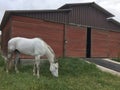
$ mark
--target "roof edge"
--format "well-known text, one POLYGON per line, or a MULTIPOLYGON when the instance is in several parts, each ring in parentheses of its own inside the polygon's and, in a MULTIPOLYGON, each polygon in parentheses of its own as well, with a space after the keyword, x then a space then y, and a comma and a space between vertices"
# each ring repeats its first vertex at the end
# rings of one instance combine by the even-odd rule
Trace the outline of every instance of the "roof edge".
POLYGON ((59 9, 61 10, 55 9, 51 10, 47 9, 45 10, 6 10, 6 12, 15 13, 15 12, 19 13, 23 12, 21 13, 26 12, 28 13, 29 12, 65 12, 63 11, 67 12, 65 11, 71 11, 71 9, 59 9))
POLYGON ((104 8, 97 4, 97 3, 94 2, 90 4, 94 5, 93 6, 102 11, 110 17, 114 17, 116 15, 114 15, 108 11, 104 8))
POLYGON ((105 9, 103 8, 99 5, 94 2, 90 2, 86 3, 69 3, 62 6, 58 8, 58 10, 61 9, 68 9, 73 6, 80 5, 90 5, 98 9, 107 15, 109 16, 107 17, 114 17, 114 15, 105 9))
POLYGON ((67 3, 58 8, 59 9, 63 9, 68 8, 72 6, 79 5, 86 5, 94 3, 92 2, 88 2, 86 3, 67 3))
POLYGON ((0 26, 0 30, 2 31, 2 30, 5 25, 7 21, 10 17, 10 15, 16 14, 17 12, 17 14, 21 13, 25 13, 28 12, 26 13, 37 12, 52 12, 50 13, 54 12, 52 13, 57 12, 68 12, 72 10, 70 9, 61 9, 59 10, 55 9, 53 10, 6 10, 2 19, 0 26))
POLYGON ((114 23, 118 25, 120 25, 120 22, 111 17, 106 19, 108 20, 107 21, 113 22, 114 23))

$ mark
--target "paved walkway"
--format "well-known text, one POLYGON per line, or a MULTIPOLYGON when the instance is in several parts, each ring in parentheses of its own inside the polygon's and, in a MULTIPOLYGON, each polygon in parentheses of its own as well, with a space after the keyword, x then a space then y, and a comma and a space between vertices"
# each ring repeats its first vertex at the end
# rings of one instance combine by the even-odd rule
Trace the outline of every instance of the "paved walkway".
POLYGON ((120 63, 115 62, 108 59, 107 61, 107 59, 99 58, 87 58, 84 60, 86 60, 90 62, 94 63, 101 66, 115 71, 120 73, 120 63))

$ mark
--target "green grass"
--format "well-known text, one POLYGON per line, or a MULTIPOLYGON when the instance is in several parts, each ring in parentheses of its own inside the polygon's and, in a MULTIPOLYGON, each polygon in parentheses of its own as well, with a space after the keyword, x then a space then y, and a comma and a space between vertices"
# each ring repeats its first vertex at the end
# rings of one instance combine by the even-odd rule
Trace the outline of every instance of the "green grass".
POLYGON ((113 58, 112 60, 119 62, 120 62, 120 58, 113 58))
POLYGON ((32 75, 32 66, 28 65, 27 66, 23 66, 23 65, 19 68, 20 72, 19 74, 16 74, 13 69, 8 75, 4 70, 4 63, 2 58, 0 58, 0 90, 119 90, 120 88, 120 77, 114 76, 110 74, 103 72, 102 73, 99 69, 98 70, 94 64, 89 64, 85 62, 81 59, 77 58, 59 58, 59 77, 57 78, 53 77, 50 72, 49 69, 49 64, 50 63, 46 62, 42 65, 41 66, 40 77, 38 80, 37 77, 32 75))

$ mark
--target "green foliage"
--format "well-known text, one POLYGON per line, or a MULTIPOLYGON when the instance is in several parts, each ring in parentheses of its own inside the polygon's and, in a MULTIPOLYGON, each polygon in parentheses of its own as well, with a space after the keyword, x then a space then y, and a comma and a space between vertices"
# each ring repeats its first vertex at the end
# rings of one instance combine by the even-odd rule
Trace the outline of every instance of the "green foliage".
POLYGON ((4 60, 1 55, 0 53, 0 66, 3 66, 5 62, 4 61, 4 60))
MULTIPOLYGON (((4 64, 3 62, 0 66, 0 90, 119 90, 120 86, 120 77, 117 77, 107 73, 101 72, 99 69, 98 70, 94 64, 89 64, 84 61, 84 60, 77 58, 59 58, 59 77, 57 78, 53 77, 50 72, 49 69, 49 64, 46 60, 45 62, 41 64, 40 71, 40 77, 38 80, 37 77, 32 75, 32 71, 33 67, 32 65, 21 65, 21 67, 19 67, 20 73, 16 74, 14 71, 14 70, 10 73, 7 74, 4 70, 4 64)), ((0 64, 2 60, 0 58, 0 64)))

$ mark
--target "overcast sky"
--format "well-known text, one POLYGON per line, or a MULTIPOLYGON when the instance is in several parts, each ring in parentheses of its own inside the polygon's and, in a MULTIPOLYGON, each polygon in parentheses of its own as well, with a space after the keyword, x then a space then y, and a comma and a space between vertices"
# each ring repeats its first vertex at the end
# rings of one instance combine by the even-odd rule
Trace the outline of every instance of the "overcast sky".
POLYGON ((102 7, 107 10, 114 15, 115 15, 115 19, 119 21, 120 23, 120 0, 0 0, 0 23, 4 14, 5 10, 37 10, 52 9, 56 9, 63 5, 67 3, 82 3, 93 2, 93 1, 95 2, 102 7))

